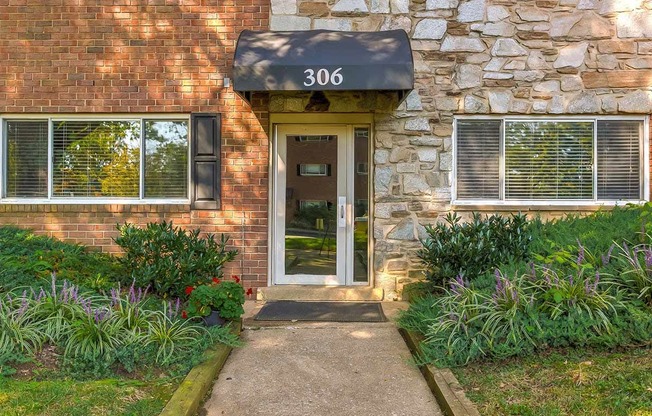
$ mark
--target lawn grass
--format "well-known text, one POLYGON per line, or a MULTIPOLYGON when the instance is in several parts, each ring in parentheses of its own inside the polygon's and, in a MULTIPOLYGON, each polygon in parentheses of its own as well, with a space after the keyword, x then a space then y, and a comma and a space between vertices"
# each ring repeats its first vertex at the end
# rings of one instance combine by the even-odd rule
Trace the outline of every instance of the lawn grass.
POLYGON ((470 399, 478 406, 481 415, 491 415, 552 416, 557 415, 592 415, 652 416, 652 348, 625 349, 621 352, 598 352, 573 350, 544 353, 537 356, 513 359, 506 361, 478 363, 452 369, 470 399))
POLYGON ((110 379, 91 381, 54 380, 48 381, 23 381, 0 377, 0 414, 5 415, 81 416, 96 415, 131 415, 146 416, 159 414, 177 387, 177 383, 168 379, 164 379, 148 382, 129 380, 110 379))

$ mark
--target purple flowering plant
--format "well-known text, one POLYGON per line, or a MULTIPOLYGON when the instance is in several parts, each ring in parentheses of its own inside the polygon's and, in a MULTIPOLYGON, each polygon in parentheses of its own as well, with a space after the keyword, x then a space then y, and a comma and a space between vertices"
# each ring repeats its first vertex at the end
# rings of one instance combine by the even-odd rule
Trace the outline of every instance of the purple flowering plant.
POLYGON ((609 313, 615 314, 620 302, 615 296, 611 294, 607 287, 602 288, 600 271, 592 268, 581 268, 573 273, 561 274, 557 271, 547 266, 543 266, 541 270, 540 290, 541 294, 541 309, 549 314, 553 320, 573 314, 585 314, 593 319, 598 319, 595 329, 599 331, 603 330, 610 331, 611 325, 609 313))
POLYGON ((10 294, 0 298, 0 355, 4 355, 12 353, 26 353, 31 354, 40 349, 46 338, 39 329, 38 320, 35 319, 33 311, 30 307, 31 301, 27 292, 25 291, 19 296, 13 296, 10 294))
MULTIPOLYGON (((618 250, 617 257, 621 272, 620 279, 614 279, 615 284, 626 292, 631 294, 636 298, 642 301, 649 306, 652 306, 652 244, 641 244, 630 247, 625 241, 622 244, 617 246, 618 250)), ((650 239, 650 235, 646 235, 646 238, 650 239)))

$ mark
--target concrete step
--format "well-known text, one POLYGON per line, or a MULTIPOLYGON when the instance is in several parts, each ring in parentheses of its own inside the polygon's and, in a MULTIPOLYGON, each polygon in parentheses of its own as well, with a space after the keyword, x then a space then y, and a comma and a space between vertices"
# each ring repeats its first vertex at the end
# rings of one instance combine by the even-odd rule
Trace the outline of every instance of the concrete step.
POLYGON ((302 285, 284 285, 261 288, 257 290, 257 300, 267 301, 272 300, 324 301, 379 301, 383 300, 383 289, 379 288, 363 287, 333 287, 302 285))

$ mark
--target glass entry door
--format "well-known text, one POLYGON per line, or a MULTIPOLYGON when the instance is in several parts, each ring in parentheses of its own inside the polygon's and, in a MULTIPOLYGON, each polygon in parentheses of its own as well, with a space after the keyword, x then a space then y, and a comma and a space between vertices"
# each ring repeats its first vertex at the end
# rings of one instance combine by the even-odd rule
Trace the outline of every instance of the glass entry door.
POLYGON ((366 225, 368 201, 368 128, 365 128, 366 136, 365 145, 355 146, 355 136, 361 136, 359 130, 349 126, 279 125, 276 130, 275 191, 274 284, 300 284, 333 285, 362 284, 367 283, 367 229, 366 225), (365 161, 356 163, 356 157, 365 161))

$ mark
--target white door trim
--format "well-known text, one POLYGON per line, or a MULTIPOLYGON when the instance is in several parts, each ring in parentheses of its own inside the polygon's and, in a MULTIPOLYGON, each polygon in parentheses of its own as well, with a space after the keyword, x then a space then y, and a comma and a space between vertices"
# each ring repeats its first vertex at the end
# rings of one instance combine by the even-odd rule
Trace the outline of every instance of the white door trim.
MULTIPOLYGON (((280 125, 275 129, 274 146, 274 162, 273 167, 274 179, 273 206, 274 216, 272 261, 274 273, 273 279, 275 284, 305 284, 335 286, 347 285, 345 277, 349 268, 347 264, 352 256, 348 254, 352 220, 352 207, 351 199, 348 194, 350 186, 347 182, 347 172, 342 173, 340 167, 344 166, 348 169, 351 163, 347 162, 348 144, 352 141, 348 136, 350 132, 346 126, 338 125, 280 125), (276 173, 281 172, 287 172, 286 136, 291 134, 312 134, 323 135, 334 134, 338 136, 337 157, 337 185, 336 200, 343 196, 348 200, 345 208, 346 216, 344 226, 340 227, 336 221, 336 275, 307 275, 301 274, 285 275, 285 243, 286 215, 285 211, 286 189, 286 175, 276 173)), ((340 215, 339 204, 336 212, 340 215)))

